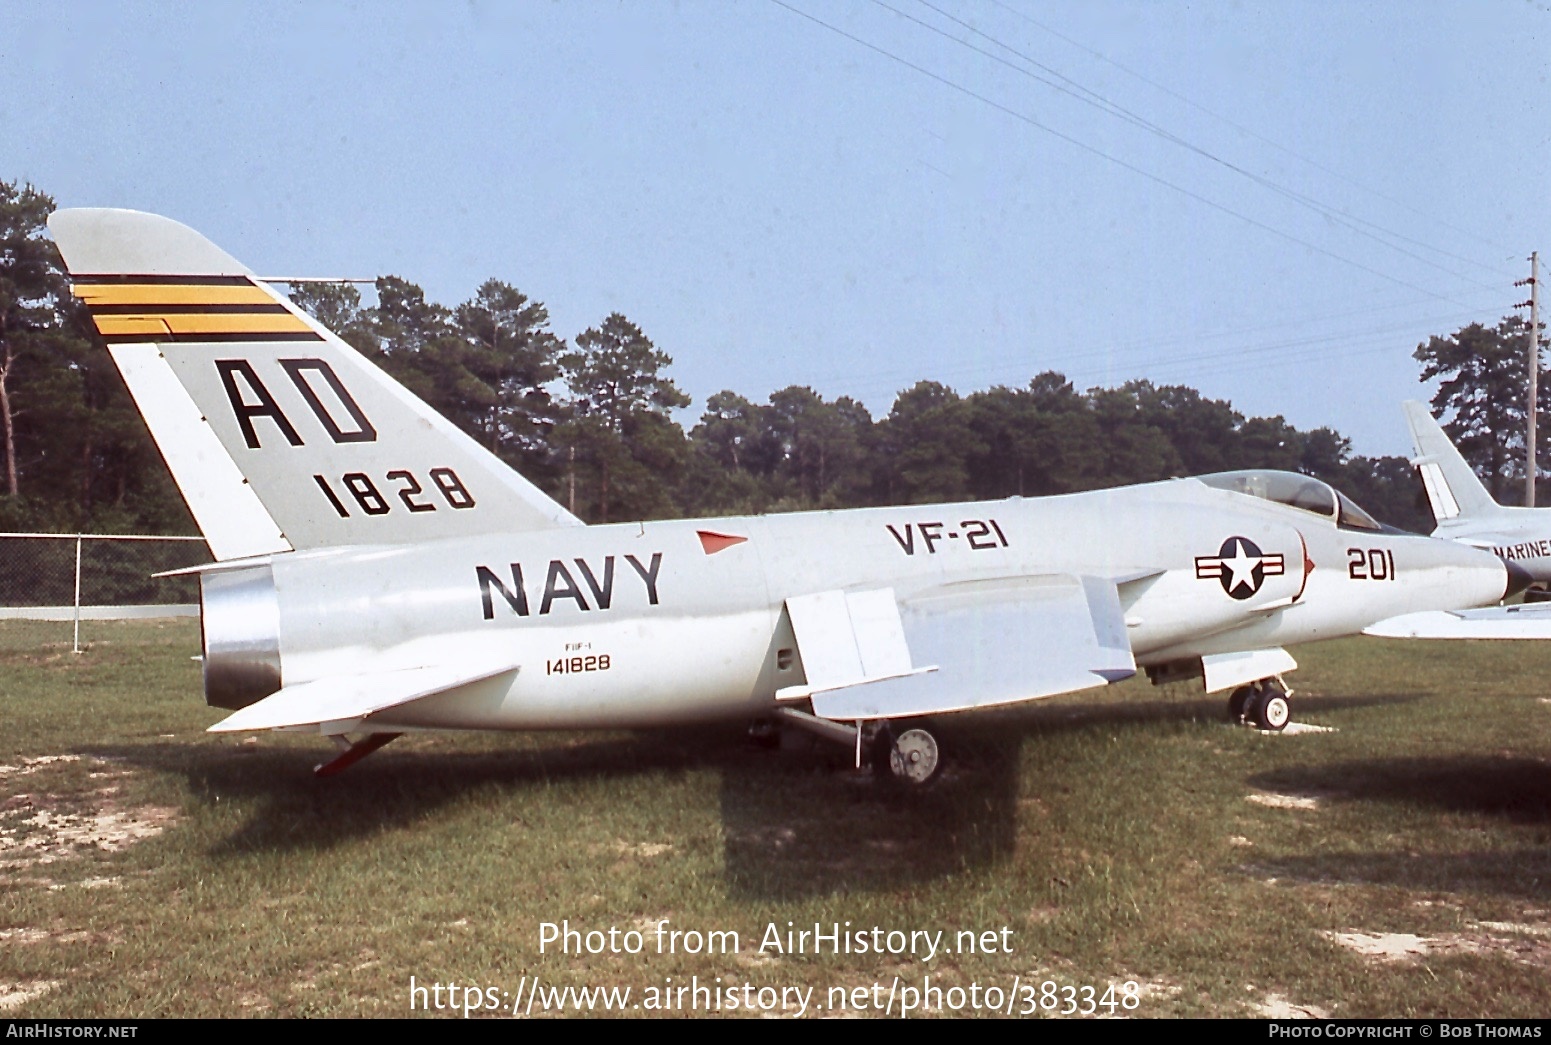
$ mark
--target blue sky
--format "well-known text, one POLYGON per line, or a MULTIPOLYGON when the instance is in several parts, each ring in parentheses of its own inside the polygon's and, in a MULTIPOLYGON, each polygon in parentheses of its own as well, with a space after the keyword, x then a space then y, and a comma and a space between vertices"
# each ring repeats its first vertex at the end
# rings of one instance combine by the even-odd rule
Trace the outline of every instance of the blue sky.
POLYGON ((857 397, 881 415, 901 388, 927 377, 967 392, 1060 369, 1082 388, 1140 378, 1189 384, 1250 414, 1280 414, 1299 427, 1334 426, 1368 455, 1407 452, 1398 401, 1424 394, 1411 353, 1426 336, 1510 314, 1531 249, 1551 253, 1551 4, 1526 0, 1472 3, 1019 3, 982 0, 745 3, 8 5, 0 45, 0 179, 32 181, 64 206, 121 206, 160 212, 191 225, 264 275, 404 276, 451 305, 494 276, 547 304, 556 333, 569 339, 617 309, 675 358, 671 373, 694 400, 686 425, 722 387, 759 400, 789 383, 857 397))

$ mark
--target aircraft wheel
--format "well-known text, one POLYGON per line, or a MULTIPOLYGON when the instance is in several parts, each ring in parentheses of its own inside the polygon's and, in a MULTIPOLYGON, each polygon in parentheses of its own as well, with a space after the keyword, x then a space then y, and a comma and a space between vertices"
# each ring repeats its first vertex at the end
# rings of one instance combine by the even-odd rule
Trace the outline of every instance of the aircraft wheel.
POLYGON ((887 721, 879 722, 868 741, 869 763, 875 775, 881 779, 888 780, 892 778, 891 763, 891 754, 895 739, 892 727, 887 721))
POLYGON ((782 736, 781 729, 778 723, 770 719, 755 719, 749 726, 747 735, 750 743, 757 748, 764 750, 775 750, 781 746, 782 736))
POLYGON ((1259 685, 1246 707, 1246 718, 1257 729, 1279 732, 1286 728, 1291 717, 1289 700, 1285 692, 1273 682, 1268 681, 1259 685))
POLYGON ((878 775, 893 782, 915 788, 927 787, 937 779, 943 766, 941 748, 936 736, 925 728, 915 727, 902 731, 896 736, 892 729, 885 727, 874 742, 873 768, 878 775))
POLYGON ((1241 724, 1245 721, 1247 704, 1255 692, 1251 686, 1244 686, 1236 689, 1232 692, 1228 700, 1228 712, 1230 723, 1241 724))

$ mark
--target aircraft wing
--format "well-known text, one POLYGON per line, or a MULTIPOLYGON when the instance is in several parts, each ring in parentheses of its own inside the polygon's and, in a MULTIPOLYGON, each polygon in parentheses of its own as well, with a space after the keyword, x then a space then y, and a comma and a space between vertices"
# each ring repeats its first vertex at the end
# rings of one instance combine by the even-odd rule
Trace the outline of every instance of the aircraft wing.
POLYGON ((1115 583, 1111 579, 1071 575, 1049 575, 950 584, 900 602, 889 589, 858 593, 832 592, 786 600, 809 682, 777 694, 780 699, 811 698, 817 716, 844 721, 915 716, 1006 704, 1106 685, 1136 674, 1115 583))
POLYGON ((1551 639, 1551 603, 1539 602, 1461 611, 1437 611, 1406 614, 1381 621, 1364 630, 1363 634, 1380 637, 1436 639, 1551 639))
POLYGON ((207 732, 238 732, 335 723, 356 723, 367 716, 432 695, 519 669, 516 663, 496 662, 482 666, 438 665, 354 675, 328 677, 288 686, 236 712, 208 728, 207 732))

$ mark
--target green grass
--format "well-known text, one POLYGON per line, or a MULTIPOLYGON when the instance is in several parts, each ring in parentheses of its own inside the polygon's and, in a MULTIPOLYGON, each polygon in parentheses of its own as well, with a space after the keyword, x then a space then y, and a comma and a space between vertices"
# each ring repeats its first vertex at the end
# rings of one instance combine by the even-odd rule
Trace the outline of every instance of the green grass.
POLYGON ((1222 701, 1186 687, 1138 684, 942 723, 958 763, 939 787, 901 795, 848 768, 849 751, 821 743, 773 753, 748 746, 737 726, 654 733, 408 736, 328 782, 309 772, 333 750, 316 737, 269 733, 252 742, 202 732, 218 716, 199 696, 197 623, 96 625, 86 654, 0 640, 0 764, 0 864, 0 992, 35 991, 4 1016, 408 1015, 410 979, 513 990, 525 975, 558 985, 653 987, 706 980, 826 989, 883 983, 1001 986, 1052 980, 1062 986, 1141 981, 1141 1015, 1249 1015, 1273 996, 1340 1016, 1543 1016, 1551 1002, 1551 704, 1540 702, 1551 650, 1536 644, 1426 644, 1353 640, 1296 650, 1294 719, 1337 727, 1338 733, 1267 737, 1222 723, 1222 701), (1011 930, 1011 954, 945 955, 930 963, 877 955, 756 955, 765 927, 851 921, 853 929, 1011 930), (540 922, 623 930, 664 920, 674 929, 737 931, 740 955, 641 954, 539 954, 540 922), (161 832, 110 852, 87 844, 45 851, 59 824, 98 823, 162 825, 161 832), (1336 943, 1328 933, 1410 933, 1436 940, 1429 955, 1379 962, 1336 943), (1253 793, 1313 801, 1313 808, 1279 808, 1247 800, 1253 793))

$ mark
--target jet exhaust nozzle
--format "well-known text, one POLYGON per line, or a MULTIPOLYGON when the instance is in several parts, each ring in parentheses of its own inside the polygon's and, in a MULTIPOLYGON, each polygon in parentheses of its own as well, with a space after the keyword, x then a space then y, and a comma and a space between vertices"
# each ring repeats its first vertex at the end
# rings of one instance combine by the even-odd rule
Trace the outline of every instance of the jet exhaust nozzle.
POLYGON ((282 684, 279 645, 279 605, 271 567, 266 565, 235 570, 210 572, 201 576, 201 602, 204 688, 208 705, 237 711, 279 690, 282 684))

